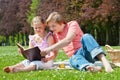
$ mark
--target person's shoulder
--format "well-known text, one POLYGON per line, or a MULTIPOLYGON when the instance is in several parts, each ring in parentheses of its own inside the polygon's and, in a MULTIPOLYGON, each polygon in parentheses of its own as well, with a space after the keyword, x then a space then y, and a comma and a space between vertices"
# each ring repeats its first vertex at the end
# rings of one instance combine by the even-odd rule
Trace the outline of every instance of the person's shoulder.
POLYGON ((78 26, 78 22, 75 20, 69 22, 66 24, 70 27, 71 25, 71 27, 78 26))
POLYGON ((27 37, 34 37, 38 35, 35 34, 34 35, 30 35, 27 37))
POLYGON ((47 34, 48 35, 52 35, 53 34, 50 30, 47 34))
POLYGON ((53 33, 51 32, 49 32, 48 35, 48 37, 53 37, 53 33))
POLYGON ((30 35, 28 36, 30 40, 32 40, 36 37, 35 33, 34 35, 30 35))
POLYGON ((79 23, 75 20, 69 22, 66 24, 71 25, 77 24, 79 23))
POLYGON ((47 38, 48 43, 49 42, 53 42, 54 40, 53 35, 49 35, 47 38))
POLYGON ((53 37, 53 33, 52 32, 48 32, 46 36, 46 38, 53 37))

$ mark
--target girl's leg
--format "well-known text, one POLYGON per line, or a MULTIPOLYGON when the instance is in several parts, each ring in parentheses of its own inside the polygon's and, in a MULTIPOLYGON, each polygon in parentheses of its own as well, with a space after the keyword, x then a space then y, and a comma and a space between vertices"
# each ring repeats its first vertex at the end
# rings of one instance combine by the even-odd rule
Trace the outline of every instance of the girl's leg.
POLYGON ((25 67, 22 63, 18 63, 18 64, 12 66, 8 66, 3 69, 3 71, 9 73, 13 73, 15 68, 24 68, 25 67))
POLYGON ((34 61, 30 62, 28 61, 26 65, 26 62, 24 62, 22 63, 26 66, 23 68, 16 68, 15 67, 14 72, 26 71, 30 71, 42 69, 45 67, 43 62, 41 61, 34 61), (28 65, 28 63, 29 63, 29 64, 28 65))
POLYGON ((14 67, 14 72, 26 71, 30 71, 35 70, 35 66, 36 68, 35 64, 32 63, 35 61, 32 62, 28 60, 25 60, 21 62, 24 66, 25 67, 14 67))
POLYGON ((12 66, 14 68, 20 68, 18 67, 23 68, 25 67, 24 64, 20 63, 17 64, 12 66))
POLYGON ((36 66, 34 65, 29 65, 29 66, 21 68, 20 67, 18 68, 14 68, 14 72, 18 72, 25 71, 32 71, 36 69, 36 66))
POLYGON ((24 66, 28 66, 30 63, 30 61, 29 60, 25 60, 17 64, 12 66, 8 66, 3 69, 4 72, 11 73, 16 72, 14 70, 21 68, 19 69, 24 68, 26 67, 24 66))
MULTIPOLYGON (((90 54, 91 55, 92 59, 95 59, 95 58, 99 60, 101 60, 107 72, 110 72, 114 70, 111 67, 110 63, 107 60, 105 57, 104 51, 102 49, 96 41, 90 34, 85 34, 85 35, 84 34, 81 41, 83 45, 83 49, 88 51, 90 54), (108 64, 106 65, 106 64, 108 64), (108 65, 108 66, 107 66, 108 65)), ((89 58, 89 56, 88 57, 89 58)), ((86 54, 87 55, 87 54, 86 54)))

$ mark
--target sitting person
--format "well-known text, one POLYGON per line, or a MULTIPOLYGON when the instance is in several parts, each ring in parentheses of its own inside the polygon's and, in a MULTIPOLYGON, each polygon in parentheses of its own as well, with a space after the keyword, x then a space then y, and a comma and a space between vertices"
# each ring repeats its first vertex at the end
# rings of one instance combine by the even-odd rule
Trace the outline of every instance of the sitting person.
POLYGON ((88 34, 84 34, 80 28, 79 23, 78 25, 77 21, 71 21, 67 23, 66 22, 61 15, 57 12, 54 12, 50 14, 46 21, 47 24, 50 30, 54 32, 53 33, 56 43, 51 46, 46 48, 41 51, 41 54, 46 54, 50 52, 50 51, 57 50, 61 48, 63 48, 63 49, 68 57, 70 58, 69 60, 72 67, 79 70, 86 71, 90 71, 92 72, 97 71, 101 71, 101 67, 99 66, 95 66, 93 63, 97 60, 101 60, 105 68, 105 71, 108 72, 112 72, 113 70, 110 64, 107 59, 106 60, 105 54, 101 47, 100 46, 92 36, 93 35, 88 34))
MULTIPOLYGON (((48 32, 44 29, 46 29, 46 24, 45 26, 43 19, 39 16, 37 16, 33 18, 32 23, 33 24, 31 24, 33 28, 35 33, 34 35, 30 35, 29 38, 29 48, 35 47, 38 46, 40 50, 42 50, 47 47, 54 44, 54 40, 51 32, 48 32)), ((41 61, 37 60, 33 61, 30 61, 26 59, 19 63, 15 65, 5 67, 3 70, 5 71, 3 72, 11 73, 23 71, 29 71, 43 69, 48 69, 52 67, 53 65, 53 61, 56 56, 56 52, 54 51, 51 51, 47 54, 49 55, 46 55, 44 59, 43 57, 41 61)), ((21 53, 22 51, 19 47, 19 52, 21 53)))

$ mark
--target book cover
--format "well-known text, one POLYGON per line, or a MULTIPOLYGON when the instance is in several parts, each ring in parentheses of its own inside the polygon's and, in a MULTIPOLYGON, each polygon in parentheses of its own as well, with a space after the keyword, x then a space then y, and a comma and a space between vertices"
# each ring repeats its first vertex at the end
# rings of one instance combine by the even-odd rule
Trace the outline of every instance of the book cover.
POLYGON ((37 47, 30 48, 28 49, 24 49, 24 47, 18 43, 17 44, 18 48, 22 49, 21 50, 21 54, 22 52, 23 57, 31 61, 40 60, 42 60, 40 59, 45 57, 43 56, 41 56, 40 52, 42 51, 37 47))

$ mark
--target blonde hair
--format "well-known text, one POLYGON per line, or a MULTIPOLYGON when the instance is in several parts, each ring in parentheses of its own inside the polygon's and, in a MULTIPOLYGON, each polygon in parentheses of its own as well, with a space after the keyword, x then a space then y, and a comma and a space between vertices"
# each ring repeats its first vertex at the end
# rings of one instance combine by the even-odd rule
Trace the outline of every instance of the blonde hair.
POLYGON ((33 23, 44 23, 44 20, 40 17, 42 16, 37 16, 33 18, 31 24, 32 28, 33 27, 33 23))
POLYGON ((57 12, 52 12, 48 17, 46 21, 47 26, 49 22, 54 22, 61 23, 65 23, 66 24, 65 20, 63 19, 62 15, 61 15, 57 12))

